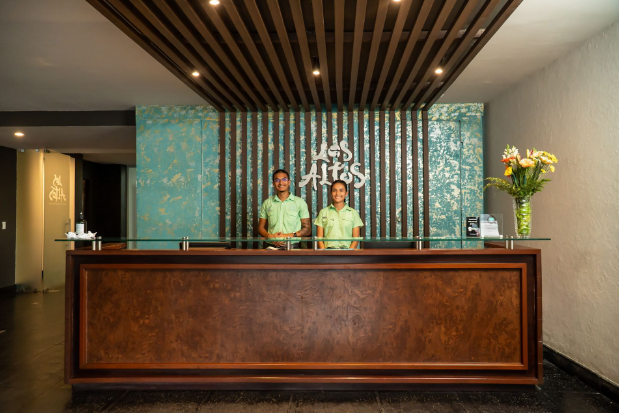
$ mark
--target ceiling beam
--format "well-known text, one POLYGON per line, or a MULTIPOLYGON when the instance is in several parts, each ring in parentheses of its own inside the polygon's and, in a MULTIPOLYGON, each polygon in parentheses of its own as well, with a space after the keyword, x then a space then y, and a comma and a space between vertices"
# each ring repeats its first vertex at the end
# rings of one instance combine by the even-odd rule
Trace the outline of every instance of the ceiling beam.
MULTIPOLYGON (((407 110, 413 102, 416 97, 419 98, 418 95, 422 87, 433 75, 436 76, 435 71, 453 43, 457 33, 469 19, 478 6, 485 2, 485 0, 469 0, 460 11, 448 32, 447 36, 443 41, 439 50, 434 57, 424 75, 416 87, 410 95, 409 99, 403 104, 403 109, 407 110)), ((413 111, 417 111, 421 106, 417 100, 413 111)))
MULTIPOLYGON (((245 45, 249 51, 260 72, 266 81, 271 91, 274 95, 276 100, 282 108, 286 108, 287 106, 282 96, 279 92, 269 70, 268 72, 266 65, 255 44, 245 24, 242 20, 234 3, 230 1, 225 1, 223 4, 234 26, 245 42, 245 45)), ((277 107, 272 100, 269 100, 271 106, 273 110, 277 110, 277 107)), ((202 5, 206 8, 210 6, 202 5)))
POLYGON ((393 35, 389 44, 387 52, 380 74, 376 90, 373 96, 372 102, 370 106, 370 110, 374 110, 382 93, 383 88, 385 81, 393 60, 393 57, 399 42, 398 40, 401 36, 402 31, 408 15, 412 0, 402 0, 399 6, 400 7, 394 28, 393 35))
POLYGON ((128 22, 118 11, 109 4, 103 4, 98 2, 98 0, 87 0, 91 5, 137 44, 154 58, 185 84, 216 109, 221 112, 229 106, 228 102, 218 99, 217 95, 212 95, 203 85, 196 82, 189 76, 188 72, 172 61, 159 49, 152 46, 152 43, 143 32, 138 32, 135 27, 128 22))
POLYGON ((452 68, 461 58, 464 54, 471 46, 472 41, 477 37, 476 33, 480 28, 488 19, 499 4, 501 0, 492 0, 485 3, 474 19, 471 23, 465 36, 460 41, 456 49, 449 58, 445 65, 443 73, 435 77, 431 84, 426 88, 424 93, 417 101, 415 105, 416 108, 425 103, 430 94, 435 90, 447 74, 451 73, 452 68))
POLYGON ((344 16, 345 0, 335 0, 334 3, 335 37, 335 63, 336 85, 337 107, 339 112, 343 110, 343 91, 342 87, 343 77, 343 57, 344 53, 343 48, 344 44, 343 40, 344 24, 344 16))
POLYGON ((363 37, 363 27, 365 19, 367 0, 357 0, 354 31, 354 38, 352 50, 351 73, 350 84, 355 86, 354 88, 350 88, 348 105, 349 109, 354 107, 355 96, 356 90, 359 64, 359 60, 363 37))
POLYGON ((372 41, 369 53, 367 69, 366 69, 364 85, 361 96, 359 106, 360 110, 364 110, 369 89, 369 85, 372 79, 380 42, 380 38, 383 30, 388 8, 392 0, 380 0, 376 17, 372 41))
POLYGON ((329 79, 328 61, 327 59, 326 44, 324 36, 325 31, 324 24, 324 16, 322 0, 312 0, 314 22, 316 33, 317 45, 319 54, 320 70, 320 76, 322 80, 326 107, 328 111, 332 110, 329 79))
MULTIPOLYGON (((234 95, 223 86, 222 80, 219 76, 219 73, 215 73, 189 50, 185 45, 176 38, 159 18, 140 0, 130 0, 134 7, 176 48, 183 58, 188 60, 194 68, 188 68, 189 74, 195 70, 200 71, 201 75, 198 79, 205 77, 210 80, 215 88, 239 109, 243 109, 244 105, 234 95)), ((133 16, 135 24, 140 24, 139 19, 131 12, 127 11, 133 16)), ((111 0, 115 5, 121 3, 117 0, 111 0)), ((173 51, 178 61, 179 55, 173 51)), ((160 41, 161 44, 166 43, 160 41)), ((158 47, 162 47, 160 44, 158 47)))
POLYGON ((290 5, 297 34, 303 62, 303 67, 311 93, 314 102, 315 108, 320 108, 320 101, 317 90, 315 78, 312 72, 312 57, 310 53, 306 35, 307 35, 303 18, 300 0, 290 0, 290 5))
POLYGON ((384 99, 380 110, 385 110, 389 105, 390 100, 397 87, 400 89, 399 84, 401 78, 424 25, 431 9, 434 3, 434 0, 425 0, 422 5, 419 13, 416 19, 411 35, 408 40, 395 73, 392 79, 391 84, 384 99))
POLYGON ((281 12, 280 7, 277 0, 267 0, 270 12, 277 30, 281 44, 285 54, 289 69, 293 77, 294 82, 301 99, 303 107, 307 110, 309 110, 309 106, 307 98, 299 73, 292 48, 288 39, 288 35, 281 12))
MULTIPOLYGON (((223 68, 218 64, 212 54, 202 45, 198 39, 170 7, 165 0, 154 0, 156 5, 172 24, 177 29, 178 29, 183 37, 188 40, 193 48, 198 54, 217 74, 223 81, 227 83, 248 108, 253 111, 257 107, 261 109, 265 109, 264 105, 255 93, 249 87, 243 76, 238 72, 234 66, 223 68), (228 76, 227 68, 232 76, 239 84, 241 89, 235 85, 228 76), (251 98, 255 106, 244 96, 245 92, 251 98)), ((229 65, 229 60, 225 54, 222 55, 226 61, 222 60, 223 65, 229 65)), ((219 45, 214 45, 220 50, 219 45)))
POLYGON ((493 20, 488 26, 478 41, 469 50, 440 88, 437 89, 431 96, 424 108, 425 111, 430 108, 442 95, 451 85, 479 52, 487 43, 503 24, 511 15, 522 2, 524 0, 508 0, 508 1, 493 20))
MULTIPOLYGON (((190 6, 186 0, 176 1, 182 11, 217 55, 223 64, 230 70, 232 75, 237 78, 244 88, 249 88, 241 74, 236 68, 236 64, 232 62, 221 46, 216 41, 214 35, 205 25, 194 9, 190 6)), ((234 44, 233 53, 251 82, 267 104, 273 104, 272 100, 262 85, 262 82, 256 76, 253 70, 249 70, 250 66, 246 60, 236 44, 234 44)), ((264 110, 266 109, 263 102, 254 94, 249 95, 254 101, 259 109, 264 110)))
MULTIPOLYGON (((281 83, 284 87, 288 99, 295 111, 300 110, 291 89, 276 52, 274 48, 260 12, 255 0, 245 0, 244 2, 255 26, 261 38, 268 55, 281 83)), ((288 110, 288 106, 281 108, 285 111, 288 110)), ((223 2, 227 3, 228 1, 223 2)))
POLYGON ((420 54, 416 58, 415 64, 409 74, 407 79, 404 84, 405 86, 400 92, 391 106, 392 109, 399 108, 400 103, 407 92, 410 84, 411 84, 419 72, 422 65, 428 56, 431 49, 435 42, 438 31, 440 31, 453 8, 457 0, 446 0, 437 18, 434 22, 433 26, 429 35, 425 42, 420 54))

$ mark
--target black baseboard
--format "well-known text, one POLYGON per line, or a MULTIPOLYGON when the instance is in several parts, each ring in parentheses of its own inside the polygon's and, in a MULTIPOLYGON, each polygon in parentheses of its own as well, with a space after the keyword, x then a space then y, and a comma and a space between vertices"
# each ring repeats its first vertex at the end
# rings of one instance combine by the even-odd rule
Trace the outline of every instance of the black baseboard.
POLYGON ((0 289, 0 296, 11 296, 16 294, 17 290, 17 285, 12 285, 8 286, 2 287, 0 289))
POLYGON ((543 354, 544 358, 562 370, 563 370, 569 374, 577 377, 585 383, 614 401, 619 403, 619 386, 601 377, 597 374, 563 355, 548 347, 544 346, 543 354))

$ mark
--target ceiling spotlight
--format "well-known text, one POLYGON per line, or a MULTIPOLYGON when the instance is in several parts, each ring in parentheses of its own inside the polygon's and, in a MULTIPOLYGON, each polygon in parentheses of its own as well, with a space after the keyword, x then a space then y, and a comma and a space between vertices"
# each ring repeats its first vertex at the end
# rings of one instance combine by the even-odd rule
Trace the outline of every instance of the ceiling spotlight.
POLYGON ((443 73, 443 69, 440 67, 438 67, 435 71, 436 74, 441 74, 443 73))
POLYGON ((219 5, 220 3, 220 1, 218 0, 210 0, 209 3, 209 4, 214 5, 219 5))
POLYGON ((20 132, 15 132, 14 136, 15 135, 17 137, 23 137, 24 135, 24 133, 20 132))
POLYGON ((395 2, 399 2, 402 0, 392 0, 395 2))
POLYGON ((317 76, 318 75, 320 75, 320 66, 318 57, 315 57, 315 55, 312 59, 312 73, 317 76))
POLYGON ((201 75, 200 74, 198 71, 193 71, 192 74, 193 77, 197 77, 201 75))

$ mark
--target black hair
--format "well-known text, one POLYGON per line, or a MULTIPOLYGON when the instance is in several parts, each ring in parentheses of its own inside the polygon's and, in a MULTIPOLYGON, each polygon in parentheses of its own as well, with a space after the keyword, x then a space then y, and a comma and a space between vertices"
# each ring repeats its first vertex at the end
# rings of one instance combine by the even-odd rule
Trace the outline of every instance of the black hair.
POLYGON ((290 179, 290 175, 289 175, 288 171, 281 169, 279 169, 275 171, 272 176, 272 180, 274 183, 275 179, 275 175, 279 173, 285 173, 287 175, 288 179, 290 179))
POLYGON ((335 184, 340 183, 338 184, 342 184, 345 188, 345 191, 348 192, 348 187, 345 181, 341 180, 337 180, 332 183, 331 188, 333 188, 335 184))

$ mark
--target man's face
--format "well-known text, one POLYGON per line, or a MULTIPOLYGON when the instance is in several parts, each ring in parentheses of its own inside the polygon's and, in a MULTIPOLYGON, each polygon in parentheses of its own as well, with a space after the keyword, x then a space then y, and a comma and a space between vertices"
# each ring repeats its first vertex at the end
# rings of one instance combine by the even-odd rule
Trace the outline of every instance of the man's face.
POLYGON ((288 177, 285 173, 280 172, 280 173, 275 174, 273 181, 273 184, 275 188, 278 192, 284 192, 288 191, 290 185, 290 181, 288 177))

